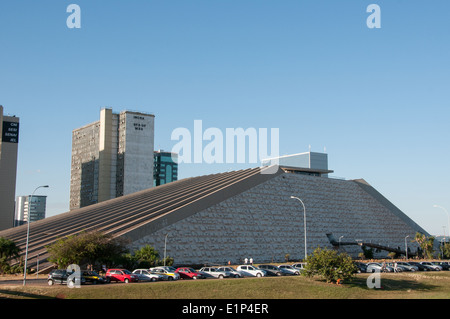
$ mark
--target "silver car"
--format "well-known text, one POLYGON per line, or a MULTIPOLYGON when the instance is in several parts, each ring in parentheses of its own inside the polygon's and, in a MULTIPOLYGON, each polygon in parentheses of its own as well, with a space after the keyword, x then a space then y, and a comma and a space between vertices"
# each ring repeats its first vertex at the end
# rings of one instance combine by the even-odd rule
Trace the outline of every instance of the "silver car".
POLYGON ((239 278, 243 277, 242 276, 238 271, 233 268, 229 266, 223 266, 216 269, 220 270, 218 271, 223 271, 228 272, 230 273, 230 277, 239 278))
POLYGON ((433 270, 437 271, 441 271, 442 269, 442 267, 438 265, 436 265, 430 262, 421 262, 419 263, 430 268, 433 270))
POLYGON ((231 273, 227 271, 221 271, 214 267, 204 267, 199 270, 199 272, 202 274, 207 278, 217 278, 221 279, 230 277, 231 273))
POLYGON ((420 269, 416 266, 412 265, 407 262, 397 262, 398 265, 403 267, 408 271, 417 271, 420 269))
POLYGON ((382 264, 373 262, 372 263, 368 263, 367 266, 366 272, 368 273, 379 272, 393 272, 394 270, 394 269, 386 265, 384 267, 382 264))
POLYGON ((163 276, 159 274, 151 273, 149 270, 145 269, 137 269, 132 272, 132 273, 138 276, 139 281, 150 281, 155 282, 153 281, 163 280, 163 276))
POLYGON ((286 272, 287 272, 292 275, 298 275, 300 274, 300 270, 297 269, 290 265, 280 265, 278 266, 281 270, 282 269, 286 272))

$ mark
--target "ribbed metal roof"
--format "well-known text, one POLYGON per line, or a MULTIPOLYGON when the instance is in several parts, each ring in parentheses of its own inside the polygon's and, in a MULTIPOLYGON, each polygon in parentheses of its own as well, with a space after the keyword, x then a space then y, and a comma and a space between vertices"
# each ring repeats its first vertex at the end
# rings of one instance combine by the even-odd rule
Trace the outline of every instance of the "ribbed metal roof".
MULTIPOLYGON (((279 168, 275 174, 264 174, 263 170, 269 168, 255 168, 189 178, 181 180, 135 193, 64 213, 31 223, 30 228, 28 258, 30 267, 34 266, 37 254, 42 263, 48 255, 45 247, 53 243, 60 238, 76 234, 85 231, 99 231, 107 234, 111 234, 115 237, 124 236, 134 240, 140 236, 161 226, 158 220, 162 218, 166 218, 164 226, 187 217, 255 186, 282 173, 279 168)), ((0 236, 13 240, 22 250, 21 255, 25 256, 27 225, 9 229, 0 232, 0 236)))

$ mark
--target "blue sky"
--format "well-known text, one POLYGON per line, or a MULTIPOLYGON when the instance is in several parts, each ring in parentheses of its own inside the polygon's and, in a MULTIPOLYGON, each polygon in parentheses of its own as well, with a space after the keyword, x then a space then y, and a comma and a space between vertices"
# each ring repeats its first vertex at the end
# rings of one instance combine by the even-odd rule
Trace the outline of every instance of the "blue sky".
MULTIPOLYGON (((155 147, 170 150, 175 143, 170 139, 172 130, 179 127, 193 129, 194 120, 202 120, 204 128, 280 128, 280 154, 300 153, 309 150, 321 152, 325 147, 329 157, 329 167, 335 171, 335 175, 349 179, 364 178, 411 218, 432 234, 448 234, 446 212, 432 206, 438 204, 450 210, 450 128, 450 40, 450 2, 445 0, 425 1, 383 1, 265 0, 79 1, 0 1, 0 103, 7 113, 20 117, 20 140, 16 195, 30 194, 38 185, 49 184, 50 188, 37 192, 48 196, 47 216, 68 211, 72 130, 98 120, 101 107, 110 107, 117 112, 127 109, 155 113, 155 147), (81 7, 81 29, 68 29, 66 7, 73 2, 81 7), (366 7, 373 2, 381 7, 381 29, 368 29, 366 7)), ((244 165, 185 164, 180 166, 180 178, 240 168, 244 165)))

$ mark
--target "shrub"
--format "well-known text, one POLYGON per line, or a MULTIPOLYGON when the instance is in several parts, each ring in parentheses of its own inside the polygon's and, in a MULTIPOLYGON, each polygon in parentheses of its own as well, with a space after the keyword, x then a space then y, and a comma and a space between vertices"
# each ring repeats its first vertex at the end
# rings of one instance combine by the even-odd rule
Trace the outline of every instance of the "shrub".
POLYGON ((322 249, 319 247, 314 251, 312 255, 308 256, 306 260, 306 266, 302 274, 303 275, 309 277, 319 276, 329 282, 336 282, 339 280, 351 280, 356 272, 356 267, 351 257, 344 253, 338 254, 336 250, 322 249))

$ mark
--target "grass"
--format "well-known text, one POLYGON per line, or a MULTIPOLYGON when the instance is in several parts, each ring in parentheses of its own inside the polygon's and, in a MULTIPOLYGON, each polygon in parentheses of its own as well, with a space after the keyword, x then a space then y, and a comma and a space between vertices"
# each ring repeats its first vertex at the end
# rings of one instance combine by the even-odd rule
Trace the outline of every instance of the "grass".
POLYGON ((65 285, 47 286, 0 286, 0 298, 17 299, 47 299, 51 298, 78 299, 233 299, 450 299, 450 272, 444 272, 381 274, 381 289, 369 289, 366 284, 366 280, 369 274, 358 274, 353 281, 344 283, 343 285, 329 284, 321 280, 305 278, 301 276, 291 277, 277 277, 232 279, 180 280, 176 282, 136 283, 125 284, 119 283, 104 285, 84 285, 80 288, 69 288, 65 285))

